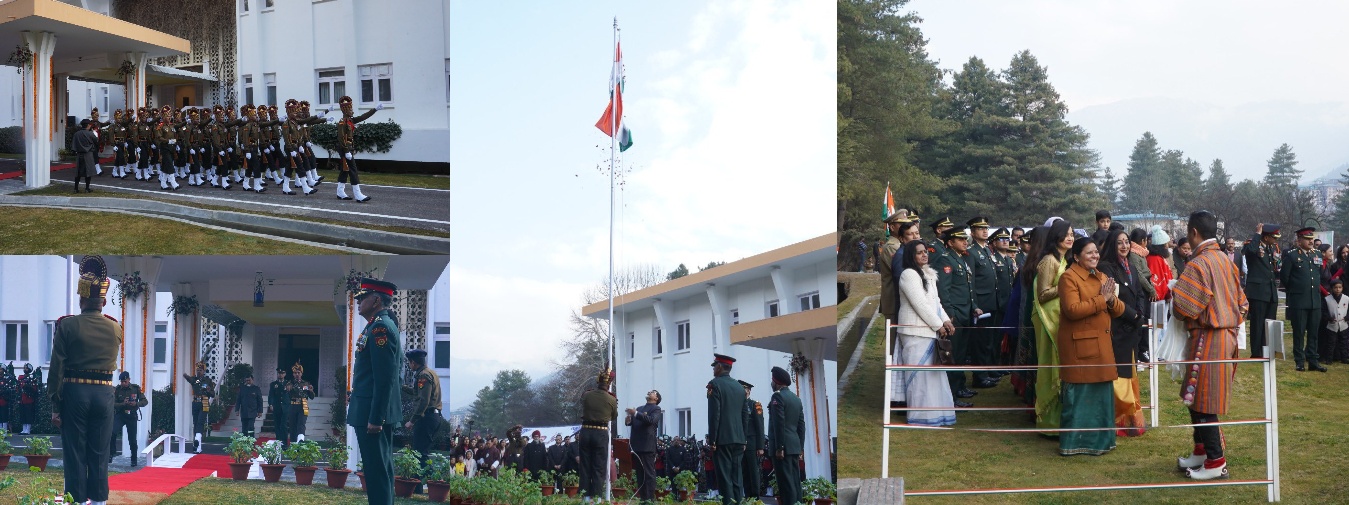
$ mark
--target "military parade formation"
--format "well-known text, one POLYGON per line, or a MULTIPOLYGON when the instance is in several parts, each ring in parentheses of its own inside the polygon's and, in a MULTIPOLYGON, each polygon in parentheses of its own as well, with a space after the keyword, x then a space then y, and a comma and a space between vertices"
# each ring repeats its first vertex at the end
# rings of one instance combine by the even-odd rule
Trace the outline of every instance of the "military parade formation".
POLYGON ((309 101, 286 100, 284 114, 278 115, 277 106, 242 105, 239 109, 217 105, 212 108, 141 107, 134 110, 115 110, 110 121, 102 121, 97 107, 82 122, 71 143, 78 156, 74 192, 79 194, 81 180, 87 192, 93 176, 105 175, 98 157, 110 147, 112 159, 110 177, 156 184, 161 191, 178 191, 187 186, 228 190, 237 185, 245 191, 263 193, 273 183, 286 195, 312 195, 325 178, 319 174, 311 127, 328 122, 336 124, 335 166, 339 171, 335 194, 338 199, 368 202, 371 198, 362 191, 355 155, 356 125, 383 109, 383 103, 362 114, 354 115, 352 98, 344 96, 336 101, 341 115, 333 114, 333 106, 312 115, 309 101))

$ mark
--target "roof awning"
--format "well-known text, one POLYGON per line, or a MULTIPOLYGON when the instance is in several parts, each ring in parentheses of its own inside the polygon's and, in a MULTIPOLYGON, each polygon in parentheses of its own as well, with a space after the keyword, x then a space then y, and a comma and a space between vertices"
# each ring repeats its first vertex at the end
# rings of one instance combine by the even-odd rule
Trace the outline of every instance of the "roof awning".
POLYGON ((13 0, 8 2, 0 2, 0 39, 16 40, 22 31, 50 32, 57 36, 53 60, 67 60, 111 53, 144 52, 149 58, 189 53, 191 44, 187 40, 55 0, 13 0))
MULTIPOLYGON (((837 306, 829 306, 740 324, 731 326, 730 339, 732 344, 789 353, 796 352, 792 342, 799 340, 813 341, 819 339, 836 340, 837 306)), ((836 345, 825 345, 823 360, 836 360, 836 345)))
POLYGON ((146 83, 151 85, 158 84, 195 84, 203 82, 217 82, 217 78, 208 74, 150 64, 146 66, 146 83))

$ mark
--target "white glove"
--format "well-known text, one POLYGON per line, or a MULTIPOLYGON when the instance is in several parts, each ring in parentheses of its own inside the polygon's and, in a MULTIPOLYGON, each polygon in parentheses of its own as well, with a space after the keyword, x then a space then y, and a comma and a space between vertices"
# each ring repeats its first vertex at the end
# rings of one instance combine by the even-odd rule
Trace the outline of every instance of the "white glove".
POLYGON ((334 109, 335 111, 335 106, 333 105, 329 105, 325 112, 332 112, 334 109))
POLYGON ((292 157, 296 157, 297 156, 297 152, 295 151, 290 151, 289 155, 292 157))
POLYGON ((375 110, 381 110, 384 108, 382 103, 378 103, 375 108, 375 110))
POLYGON ((315 146, 311 143, 313 142, 305 142, 305 145, 310 148, 312 149, 315 146))
POLYGON ((232 147, 230 147, 226 150, 230 153, 233 153, 234 151, 232 147))
POLYGON ((279 117, 280 121, 287 121, 288 119, 288 115, 284 115, 284 114, 279 117))
POLYGON ((219 150, 218 155, 222 157, 225 156, 225 151, 220 151, 219 150))
POLYGON ((99 131, 97 130, 93 130, 94 135, 95 133, 96 138, 99 137, 99 131))
POLYGON ((349 152, 345 154, 346 159, 351 160, 353 159, 352 153, 349 152))
POLYGON ((176 144, 176 139, 169 139, 167 144, 174 145, 176 144))
POLYGON ((139 154, 141 153, 141 149, 139 147, 135 148, 135 154, 139 154))
POLYGON ((196 152, 195 148, 190 148, 189 151, 190 154, 196 154, 196 152))
POLYGON ((247 153, 246 152, 245 157, 247 160, 251 160, 251 153, 247 153))
POLYGON ((181 147, 179 146, 175 146, 175 151, 177 152, 181 152, 181 147))
POLYGON ((116 146, 113 146, 113 151, 116 152, 120 149, 116 146))
POLYGON ((151 143, 151 148, 157 150, 157 144, 153 143, 151 143))

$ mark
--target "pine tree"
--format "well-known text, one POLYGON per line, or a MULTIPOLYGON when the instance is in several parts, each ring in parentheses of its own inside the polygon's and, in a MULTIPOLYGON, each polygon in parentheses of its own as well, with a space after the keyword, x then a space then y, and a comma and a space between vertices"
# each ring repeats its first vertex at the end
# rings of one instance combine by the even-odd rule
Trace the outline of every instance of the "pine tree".
POLYGON ((1341 182, 1342 190, 1334 197, 1332 208, 1328 217, 1328 223, 1333 231, 1335 231, 1337 237, 1349 237, 1349 169, 1347 169, 1341 175, 1341 182))
POLYGON ((1160 171, 1161 155, 1157 139, 1149 132, 1145 132, 1137 142, 1131 154, 1126 173, 1123 180, 1123 194, 1120 207, 1125 211, 1139 213, 1160 211, 1162 201, 1157 192, 1165 187, 1160 171))
POLYGON ((1120 181, 1114 176, 1111 167, 1106 167, 1098 183, 1098 187, 1102 197, 1106 202, 1105 209, 1113 212, 1117 204, 1119 196, 1120 181))
POLYGON ((1296 168, 1297 162, 1295 154, 1287 143, 1283 143, 1274 153, 1267 163, 1267 172, 1264 182, 1275 186, 1295 186, 1300 178, 1303 171, 1296 168))

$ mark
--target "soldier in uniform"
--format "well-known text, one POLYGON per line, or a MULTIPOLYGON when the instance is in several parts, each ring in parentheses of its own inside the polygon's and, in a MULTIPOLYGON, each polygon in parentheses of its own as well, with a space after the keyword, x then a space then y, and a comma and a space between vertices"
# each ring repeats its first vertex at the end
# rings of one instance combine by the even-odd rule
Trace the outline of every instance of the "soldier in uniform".
POLYGON ((933 253, 933 258, 941 256, 944 252, 945 248, 942 237, 946 231, 955 227, 949 217, 942 217, 929 225, 933 231, 936 238, 929 243, 931 249, 936 249, 933 253))
POLYGON ((285 447, 289 448, 289 434, 286 423, 288 416, 289 395, 286 390, 286 371, 284 367, 278 366, 276 370, 276 379, 269 384, 268 402, 273 418, 276 439, 282 441, 285 447))
POLYGON ((313 151, 313 145, 309 129, 312 125, 325 123, 323 117, 324 113, 320 111, 318 116, 310 116, 310 104, 307 100, 303 100, 298 103, 297 108, 300 118, 297 122, 301 130, 300 141, 298 145, 302 150, 301 154, 307 167, 306 174, 309 178, 309 185, 316 188, 324 177, 318 175, 315 155, 313 151))
POLYGON ((802 500, 801 479, 799 463, 803 451, 805 432, 803 407, 799 398, 790 390, 791 376, 785 369, 777 367, 771 369, 773 393, 769 406, 769 420, 768 447, 773 459, 775 471, 782 494, 779 498, 779 503, 796 503, 802 500))
POLYGON ((1257 227, 1257 234, 1243 246, 1241 253, 1246 265, 1245 293, 1249 301, 1250 313, 1249 350, 1252 358, 1264 357, 1263 350, 1267 344, 1266 335, 1266 320, 1276 319, 1278 300, 1276 280, 1281 271, 1278 243, 1280 226, 1276 224, 1262 224, 1257 227))
POLYGON ((723 505, 738 503, 745 497, 742 485, 742 464, 746 441, 744 430, 744 404, 746 400, 743 386, 730 376, 736 358, 715 353, 712 364, 714 377, 707 385, 708 409, 708 441, 714 454, 714 467, 717 485, 723 505))
POLYGON ((746 498, 759 498, 761 486, 760 474, 761 460, 764 453, 765 436, 764 429, 764 416, 762 404, 750 398, 753 385, 740 379, 739 383, 744 387, 745 395, 744 431, 747 441, 742 464, 744 493, 746 498))
MULTIPOLYGON (((967 349, 968 354, 963 358, 958 354, 954 355, 959 363, 967 359, 972 365, 985 366, 994 365, 998 332, 990 327, 998 325, 999 318, 997 300, 999 295, 997 291, 998 281, 997 276, 1001 261, 989 245, 990 227, 986 217, 979 216, 966 221, 974 243, 969 246, 969 253, 965 258, 972 277, 972 287, 975 295, 976 327, 971 333, 973 337, 967 349)), ((997 386, 1000 375, 994 372, 976 371, 973 375, 973 388, 991 388, 997 386)))
POLYGON ((160 157, 159 172, 159 180, 162 190, 177 190, 181 187, 176 181, 176 166, 179 153, 177 126, 173 121, 171 108, 167 104, 160 109, 160 121, 154 131, 154 146, 160 157))
POLYGON ((245 105, 241 110, 245 121, 239 129, 239 142, 243 154, 245 166, 245 176, 242 188, 260 193, 265 192, 265 179, 262 172, 261 132, 262 128, 255 108, 251 105, 245 105))
POLYGON ((392 439, 394 426, 401 421, 400 389, 401 385, 401 341, 398 327, 389 309, 396 286, 389 282, 366 278, 362 278, 355 298, 358 304, 358 313, 369 321, 357 341, 352 383, 351 399, 348 408, 347 423, 355 429, 366 479, 368 502, 372 505, 391 505, 393 501, 392 439))
POLYGON ((81 260, 78 287, 80 314, 64 316, 55 322, 48 385, 52 402, 51 422, 61 430, 63 450, 63 467, 65 491, 71 494, 75 503, 83 503, 88 500, 97 505, 105 505, 108 498, 107 453, 112 433, 113 399, 112 374, 123 337, 121 328, 115 319, 102 313, 109 282, 105 263, 100 256, 86 256, 81 260))
MULTIPOLYGON (((414 349, 406 352, 407 367, 415 373, 415 386, 404 386, 403 390, 416 396, 416 400, 410 413, 409 418, 404 424, 404 428, 412 431, 412 448, 421 454, 423 466, 429 458, 433 439, 443 419, 441 390, 438 375, 426 365, 427 351, 420 349, 414 349)), ((421 493, 419 484, 417 493, 421 493)), ((536 470, 543 470, 542 466, 536 470)))
POLYGON ((96 175, 102 176, 101 165, 98 158, 106 143, 103 130, 113 124, 112 122, 102 122, 99 110, 96 107, 91 110, 90 119, 93 132, 97 141, 93 150, 94 156, 94 162, 92 166, 96 175))
POLYGON ((255 432, 256 422, 263 411, 263 401, 260 389, 254 382, 253 375, 245 377, 245 383, 239 387, 236 404, 240 415, 242 432, 247 436, 252 437, 256 436, 255 432))
POLYGON ((609 439, 609 424, 617 419, 617 401, 610 389, 614 377, 612 371, 606 370, 597 377, 596 388, 586 391, 581 397, 582 411, 582 424, 579 436, 579 472, 581 492, 591 500, 603 499, 608 486, 607 455, 609 439))
MULTIPOLYGON (((942 307, 949 316, 957 330, 952 339, 952 354, 959 366, 965 364, 963 356, 968 356, 968 347, 973 344, 972 328, 977 311, 974 292, 972 288, 972 276, 964 258, 967 254, 969 234, 963 229, 949 228, 943 235, 944 246, 934 261, 934 268, 938 275, 938 288, 942 307)), ((948 371, 948 378, 955 398, 969 398, 977 394, 966 387, 966 376, 961 370, 948 371)), ((973 405, 956 399, 955 406, 966 407, 973 405)))
POLYGON ((309 414, 309 400, 315 398, 315 392, 313 386, 303 378, 304 368, 298 360, 291 368, 291 380, 286 384, 286 389, 290 402, 287 411, 288 417, 287 421, 288 435, 294 442, 304 441, 306 432, 307 418, 309 414))
POLYGON ((80 122, 80 130, 75 133, 72 138, 72 146, 78 157, 74 183, 74 192, 79 194, 79 182, 84 179, 86 192, 92 192, 90 185, 91 181, 91 176, 89 172, 89 167, 95 165, 97 160, 97 136, 93 131, 94 125, 87 119, 80 122))
POLYGON ((148 401, 139 385, 132 384, 130 373, 126 371, 122 371, 119 376, 120 384, 114 389, 114 406, 115 406, 113 435, 110 439, 108 460, 110 463, 118 445, 117 437, 122 435, 124 426, 128 444, 131 466, 138 466, 137 427, 140 414, 139 409, 148 406, 148 401))
POLYGON ((656 472, 657 434, 663 418, 663 412, 659 405, 662 398, 659 391, 653 390, 646 393, 645 404, 639 407, 626 409, 625 425, 631 426, 630 437, 632 456, 632 463, 636 470, 636 479, 638 487, 634 493, 640 500, 649 501, 654 499, 654 482, 657 477, 656 472))
POLYGON ((202 434, 209 419, 209 407, 210 401, 215 395, 216 385, 215 381, 206 375, 207 364, 203 361, 199 361, 195 367, 196 375, 192 376, 184 375, 191 388, 193 397, 192 408, 192 414, 194 438, 194 451, 199 453, 202 440, 202 434))
POLYGON ((338 148, 340 171, 337 188, 337 195, 339 199, 348 200, 353 198, 347 196, 344 190, 345 183, 350 179, 354 197, 356 202, 365 202, 371 199, 361 192, 358 170, 353 157, 355 146, 354 141, 355 125, 371 117, 377 111, 383 108, 382 103, 362 115, 353 117, 352 100, 349 96, 343 96, 338 100, 342 113, 342 118, 337 120, 338 148))
POLYGON ((1308 368, 1322 372, 1329 371, 1319 364, 1318 343, 1318 324, 1321 320, 1320 313, 1321 302, 1320 285, 1321 280, 1320 271, 1322 258, 1320 252, 1311 247, 1316 229, 1308 227, 1296 231, 1297 247, 1283 253, 1281 262, 1280 277, 1286 292, 1287 315, 1293 330, 1293 351, 1297 371, 1304 371, 1308 368))
POLYGON ((307 171, 302 139, 305 129, 300 125, 301 118, 297 117, 298 102, 291 98, 285 104, 287 115, 279 135, 285 140, 284 154, 286 154, 285 159, 282 163, 284 167, 283 193, 294 194, 290 189, 290 181, 294 180, 297 185, 306 196, 317 191, 310 186, 310 178, 306 175, 302 176, 298 173, 307 171))
MULTIPOLYGON (((1017 307, 1009 307, 1010 299, 1018 268, 1015 259, 1014 250, 1011 245, 1011 234, 1008 229, 1002 228, 993 233, 992 238, 993 256, 997 264, 997 280, 995 309, 997 313, 991 318, 997 325, 1003 322, 1008 311, 1015 311, 1017 307)), ((1016 334, 1011 329, 992 330, 996 336, 994 343, 995 364, 1010 365, 1016 341, 1009 336, 1016 334)), ((1009 375, 1010 371, 996 372, 999 377, 1009 375)))
POLYGON ((20 396, 19 400, 20 418, 22 425, 22 434, 31 434, 31 425, 35 422, 37 406, 41 393, 42 386, 40 374, 35 374, 34 368, 30 362, 24 365, 25 374, 18 379, 18 384, 20 396))
POLYGON ((113 114, 113 121, 109 123, 108 133, 111 138, 114 154, 114 166, 112 170, 112 177, 119 178, 124 178, 128 169, 129 157, 129 152, 127 146, 127 137, 129 132, 128 121, 123 117, 123 113, 121 109, 116 109, 113 114))
POLYGON ((153 147, 154 129, 154 119, 147 108, 143 107, 138 110, 133 129, 132 138, 135 148, 134 152, 137 158, 136 171, 137 180, 149 181, 154 174, 154 165, 157 161, 157 149, 153 147))

